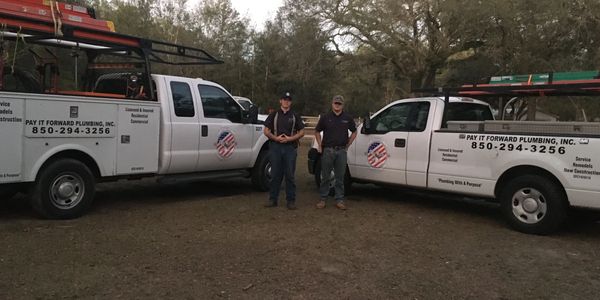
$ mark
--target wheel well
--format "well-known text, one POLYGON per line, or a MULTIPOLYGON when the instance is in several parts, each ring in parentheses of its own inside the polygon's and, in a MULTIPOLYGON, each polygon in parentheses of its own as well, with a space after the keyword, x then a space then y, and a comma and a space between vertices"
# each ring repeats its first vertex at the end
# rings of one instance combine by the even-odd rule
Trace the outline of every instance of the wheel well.
POLYGON ((87 154, 83 152, 75 150, 65 150, 67 151, 62 151, 55 154, 45 161, 43 165, 41 166, 40 170, 42 170, 50 164, 55 161, 68 158, 70 159, 74 159, 81 162, 87 166, 93 174, 95 178, 99 178, 101 175, 98 166, 93 158, 87 154))
POLYGON ((267 151, 269 148, 269 143, 270 142, 266 141, 261 148, 259 152, 260 153, 264 151, 267 151))
POLYGON ((536 166, 526 165, 522 165, 511 168, 507 170, 501 175, 496 184, 494 193, 497 198, 501 190, 510 180, 521 175, 527 174, 531 174, 540 176, 544 177, 553 181, 566 193, 562 184, 558 179, 558 178, 548 171, 542 168, 536 166))

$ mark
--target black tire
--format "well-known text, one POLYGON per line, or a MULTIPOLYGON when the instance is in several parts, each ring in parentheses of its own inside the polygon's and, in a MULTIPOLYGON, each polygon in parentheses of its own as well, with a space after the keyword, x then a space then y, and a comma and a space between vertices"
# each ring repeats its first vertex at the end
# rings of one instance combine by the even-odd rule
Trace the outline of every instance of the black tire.
POLYGON ((564 191, 558 182, 554 181, 542 176, 536 175, 522 175, 511 180, 503 187, 499 197, 503 214, 510 226, 516 230, 524 233, 533 234, 544 235, 552 233, 559 229, 564 223, 567 217, 568 211, 568 204, 564 191))
POLYGON ((7 187, 0 186, 0 201, 7 201, 11 199, 16 195, 18 191, 15 189, 7 187))
MULTIPOLYGON (((321 161, 320 159, 316 161, 314 169, 314 175, 315 183, 317 187, 317 189, 319 189, 321 182, 322 178, 321 173, 321 161)), ((344 194, 347 195, 350 193, 351 185, 352 183, 348 168, 346 168, 346 170, 344 180, 344 194)), ((334 197, 335 193, 335 187, 334 189, 335 180, 333 180, 330 186, 329 195, 334 197)))
POLYGON ((272 178, 271 175, 271 166, 269 158, 269 151, 261 151, 252 170, 251 179, 253 186, 260 191, 268 191, 269 189, 272 178))
POLYGON ((70 219, 79 217, 89 208, 93 200, 95 192, 95 178, 87 166, 81 162, 73 159, 61 159, 52 162, 42 170, 40 172, 31 192, 31 204, 35 211, 45 218, 54 219, 70 219))

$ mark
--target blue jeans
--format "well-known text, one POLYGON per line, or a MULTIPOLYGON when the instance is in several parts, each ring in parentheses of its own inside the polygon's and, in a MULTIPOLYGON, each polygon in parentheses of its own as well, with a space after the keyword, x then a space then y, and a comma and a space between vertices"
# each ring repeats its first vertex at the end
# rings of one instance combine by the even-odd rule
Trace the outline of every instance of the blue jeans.
POLYGON ((344 200, 344 180, 347 162, 347 153, 346 149, 335 150, 334 148, 327 147, 323 149, 321 157, 321 184, 319 190, 321 199, 324 200, 328 197, 331 183, 332 180, 335 179, 334 189, 335 187, 335 199, 338 203, 344 200), (334 171, 334 176, 332 179, 331 172, 334 171))
POLYGON ((282 181, 285 175, 286 197, 288 205, 294 204, 296 196, 296 187, 294 175, 295 173, 297 153, 297 148, 292 144, 282 144, 271 141, 269 145, 269 150, 271 166, 272 181, 271 181, 269 202, 277 204, 282 181))

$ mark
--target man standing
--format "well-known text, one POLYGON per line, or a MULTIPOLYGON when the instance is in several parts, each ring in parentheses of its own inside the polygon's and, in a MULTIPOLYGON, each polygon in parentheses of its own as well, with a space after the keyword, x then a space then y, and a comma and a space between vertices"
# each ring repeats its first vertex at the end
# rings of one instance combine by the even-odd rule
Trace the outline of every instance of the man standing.
POLYGON ((280 109, 270 114, 264 122, 264 133, 270 140, 269 146, 272 180, 270 188, 270 193, 269 200, 265 207, 276 207, 278 204, 278 198, 282 180, 284 175, 286 180, 286 192, 287 208, 291 210, 296 209, 295 201, 296 193, 296 188, 294 176, 296 164, 298 141, 304 134, 304 124, 300 116, 291 110, 292 98, 288 91, 280 99, 280 109))
POLYGON ((317 150, 321 154, 321 182, 319 190, 320 196, 320 200, 317 204, 317 208, 321 209, 325 207, 332 179, 331 174, 333 169, 335 181, 335 193, 336 207, 343 210, 347 209, 344 203, 344 180, 347 162, 347 150, 357 136, 356 125, 352 117, 347 113, 343 111, 344 98, 340 95, 335 95, 332 101, 332 111, 321 116, 315 129, 315 137, 318 146, 317 150), (320 131, 324 132, 321 140, 320 131), (348 131, 352 132, 349 138, 348 131))

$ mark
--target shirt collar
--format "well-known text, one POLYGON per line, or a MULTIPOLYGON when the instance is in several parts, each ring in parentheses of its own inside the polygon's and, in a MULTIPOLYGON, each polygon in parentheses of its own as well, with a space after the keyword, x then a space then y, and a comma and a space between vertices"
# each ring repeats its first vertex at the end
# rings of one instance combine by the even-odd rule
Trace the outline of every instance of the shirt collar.
POLYGON ((331 110, 330 113, 333 117, 342 117, 344 115, 345 111, 341 110, 343 111, 338 115, 337 116, 333 110, 331 110))

